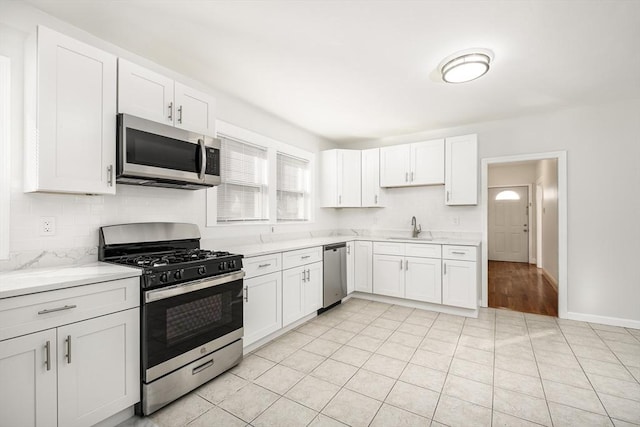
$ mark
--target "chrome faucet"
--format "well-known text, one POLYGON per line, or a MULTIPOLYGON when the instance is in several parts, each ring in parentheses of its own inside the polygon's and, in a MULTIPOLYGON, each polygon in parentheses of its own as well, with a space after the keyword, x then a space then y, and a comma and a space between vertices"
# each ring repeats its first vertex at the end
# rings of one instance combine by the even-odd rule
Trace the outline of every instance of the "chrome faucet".
POLYGON ((421 226, 422 225, 417 225, 416 227, 417 221, 415 216, 413 216, 411 220, 411 225, 413 226, 412 235, 413 238, 417 238, 422 231, 421 226))

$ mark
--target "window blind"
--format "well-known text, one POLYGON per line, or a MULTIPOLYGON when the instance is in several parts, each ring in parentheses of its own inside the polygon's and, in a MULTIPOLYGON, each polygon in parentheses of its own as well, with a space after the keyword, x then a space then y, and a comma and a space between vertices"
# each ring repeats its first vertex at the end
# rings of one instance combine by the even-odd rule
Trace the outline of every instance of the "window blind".
POLYGON ((281 153, 277 153, 277 221, 308 221, 310 208, 309 171, 309 161, 300 159, 281 153))
POLYGON ((221 140, 221 185, 218 186, 217 217, 217 222, 245 222, 268 221, 268 174, 267 149, 247 142, 222 135, 218 135, 221 140))

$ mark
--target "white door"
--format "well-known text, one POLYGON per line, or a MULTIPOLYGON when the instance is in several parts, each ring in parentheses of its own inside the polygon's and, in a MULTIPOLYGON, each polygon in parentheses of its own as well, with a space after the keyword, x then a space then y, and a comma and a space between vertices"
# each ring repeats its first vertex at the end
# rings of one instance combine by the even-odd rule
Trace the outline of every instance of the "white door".
POLYGON ((361 202, 362 207, 378 207, 383 205, 380 184, 380 150, 376 148, 361 151, 362 161, 362 193, 361 202))
POLYGON ((411 152, 410 185, 419 185, 444 184, 445 156, 444 138, 439 140, 428 141, 411 144, 411 152))
POLYGON ((215 136, 215 117, 214 112, 215 102, 213 98, 207 94, 184 85, 176 81, 174 85, 175 115, 174 125, 180 128, 210 136, 215 136))
POLYGON ((442 303, 446 305, 475 309, 477 306, 476 296, 477 280, 477 262, 450 260, 443 260, 442 291, 442 303))
POLYGON ((441 259, 429 258, 405 257, 405 298, 410 299, 435 303, 442 304, 442 296, 441 292, 442 286, 442 263, 441 259))
POLYGON ((354 275, 354 286, 356 291, 370 293, 373 291, 373 242, 367 241, 356 241, 355 244, 354 275))
POLYGON ((307 266, 301 266, 282 271, 282 322, 284 327, 301 318, 304 316, 303 297, 303 281, 306 281, 306 272, 307 266))
POLYGON ((270 334, 278 330, 282 327, 282 279, 281 272, 275 272, 273 273, 244 280, 245 292, 245 300, 243 310, 243 315, 244 337, 243 341, 245 346, 249 345, 270 334))
POLYGON ((116 143, 116 82, 117 64, 115 56, 41 26, 38 29, 38 155, 38 181, 36 190, 43 191, 100 194, 115 194, 114 176, 116 143))
POLYGON ((75 427, 92 425, 140 401, 140 363, 139 308, 128 310, 80 322, 58 328, 58 426, 75 427))
POLYGON ((359 150, 338 150, 338 206, 343 207, 360 207, 361 203, 361 156, 359 150))
POLYGON ((381 255, 375 254, 373 257, 373 294, 392 296, 395 297, 404 297, 404 258, 399 256, 381 255))
POLYGON ((118 62, 118 112, 128 114, 173 126, 175 117, 174 98, 174 80, 123 59, 119 57, 118 62))
POLYGON ((306 274, 305 279, 302 284, 303 288, 303 316, 309 315, 322 307, 323 303, 323 262, 317 262, 302 267, 306 268, 306 274))
POLYGON ((410 153, 410 145, 405 144, 394 146, 384 147, 380 148, 380 187, 396 187, 409 185, 410 153))
POLYGON ((347 294, 352 293, 355 289, 355 242, 351 241, 346 243, 346 249, 347 261, 346 265, 347 285, 347 294))
POLYGON ((478 159, 477 150, 477 134, 446 138, 445 160, 446 158, 445 177, 445 203, 448 205, 476 205, 478 189, 477 178, 478 159))
POLYGON ((56 329, 51 329, 0 342, 0 426, 5 427, 19 426, 24 427, 57 427, 57 395, 56 336, 56 329))
POLYGON ((489 259, 497 261, 528 262, 528 187, 501 187, 499 188, 490 188, 488 194, 488 218, 489 224, 488 231, 489 259))

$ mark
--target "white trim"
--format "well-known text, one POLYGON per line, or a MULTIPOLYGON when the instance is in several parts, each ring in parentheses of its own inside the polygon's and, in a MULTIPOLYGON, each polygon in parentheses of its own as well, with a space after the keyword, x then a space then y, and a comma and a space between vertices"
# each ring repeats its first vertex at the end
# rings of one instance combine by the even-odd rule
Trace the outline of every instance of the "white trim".
POLYGON ((10 183, 11 173, 11 60, 7 57, 0 55, 0 92, 3 96, 0 99, 0 259, 9 259, 10 214, 10 199, 11 187, 10 183))
POLYGON ((540 179, 536 180, 536 266, 539 268, 543 268, 542 259, 543 259, 542 254, 543 249, 542 240, 543 225, 542 222, 542 216, 544 200, 544 192, 543 181, 541 177, 540 179))
POLYGON ((567 221, 567 151, 557 151, 555 152, 537 153, 481 159, 481 198, 480 203, 482 215, 482 225, 483 229, 482 236, 482 306, 487 308, 488 302, 488 250, 487 246, 488 230, 488 206, 487 202, 488 192, 488 165, 495 164, 550 159, 557 159, 558 177, 558 244, 559 254, 558 267, 559 271, 558 278, 558 313, 560 318, 567 318, 568 312, 568 289, 569 285, 567 271, 567 250, 568 246, 567 221))
POLYGON ((608 325, 636 329, 640 329, 640 320, 636 320, 613 317, 588 314, 572 312, 567 312, 565 318, 567 319, 587 322, 608 325))
POLYGON ((533 255, 533 239, 531 231, 532 227, 531 214, 533 210, 532 197, 532 184, 530 183, 528 184, 520 184, 498 185, 490 186, 487 188, 498 188, 521 187, 527 187, 527 199, 528 207, 527 211, 528 213, 527 217, 528 227, 528 234, 527 238, 528 242, 528 264, 536 264, 536 259, 533 255))

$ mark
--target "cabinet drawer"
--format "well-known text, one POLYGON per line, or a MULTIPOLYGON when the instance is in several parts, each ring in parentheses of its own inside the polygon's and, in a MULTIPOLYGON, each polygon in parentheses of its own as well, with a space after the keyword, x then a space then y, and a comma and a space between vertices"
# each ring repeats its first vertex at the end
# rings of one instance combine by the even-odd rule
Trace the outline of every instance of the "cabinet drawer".
POLYGON ((416 244, 408 243, 405 247, 405 252, 406 256, 418 257, 431 258, 441 258, 441 245, 435 244, 416 244))
POLYGON ((254 277, 279 271, 282 269, 282 253, 271 254, 246 258, 243 261, 243 268, 245 272, 245 279, 254 277))
POLYGON ((315 247, 292 251, 282 253, 282 261, 283 269, 287 269, 306 264, 322 261, 323 257, 322 246, 317 246, 319 247, 315 247))
POLYGON ((140 307, 140 279, 136 277, 125 279, 105 282, 10 298, 0 300, 0 340, 59 326, 135 307, 140 307))
POLYGON ((477 248, 473 246, 458 246, 444 245, 442 249, 443 253, 441 254, 443 259, 459 260, 472 261, 477 261, 477 248))
POLYGON ((381 242, 374 242, 373 249, 374 254, 390 255, 394 255, 405 256, 405 243, 381 242))

